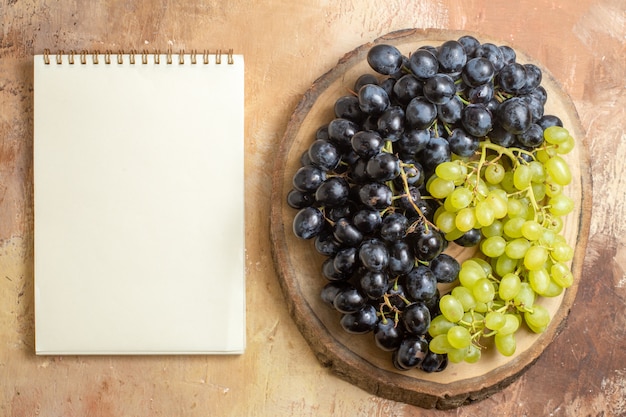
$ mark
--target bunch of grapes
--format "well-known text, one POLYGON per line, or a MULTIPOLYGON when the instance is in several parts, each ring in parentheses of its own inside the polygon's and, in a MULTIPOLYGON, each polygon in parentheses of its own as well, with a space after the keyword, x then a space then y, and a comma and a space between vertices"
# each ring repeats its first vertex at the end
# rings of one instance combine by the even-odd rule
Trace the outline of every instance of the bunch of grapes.
POLYGON ((315 249, 326 257, 320 270, 327 283, 320 289, 322 300, 340 313, 339 323, 348 332, 357 334, 372 333, 376 346, 391 353, 393 364, 400 370, 418 368, 426 372, 443 371, 449 362, 478 362, 487 338, 493 337, 495 346, 502 355, 512 355, 516 350, 515 333, 522 328, 541 333, 550 323, 550 313, 536 301, 541 297, 555 297, 574 282, 568 266, 574 252, 560 233, 564 217, 574 209, 574 202, 562 191, 573 179, 563 155, 573 150, 574 140, 557 116, 544 114, 547 92, 541 85, 541 71, 535 65, 518 63, 513 48, 480 42, 470 35, 436 46, 424 46, 405 56, 394 46, 380 43, 369 50, 366 59, 375 73, 361 74, 351 90, 334 102, 335 118, 319 128, 293 177, 293 187, 286 202, 298 211, 293 220, 293 232, 300 238, 314 240, 315 249), (475 256, 460 263, 444 251, 450 243, 476 249, 475 256), (452 291, 442 295, 438 284, 452 284, 452 291))

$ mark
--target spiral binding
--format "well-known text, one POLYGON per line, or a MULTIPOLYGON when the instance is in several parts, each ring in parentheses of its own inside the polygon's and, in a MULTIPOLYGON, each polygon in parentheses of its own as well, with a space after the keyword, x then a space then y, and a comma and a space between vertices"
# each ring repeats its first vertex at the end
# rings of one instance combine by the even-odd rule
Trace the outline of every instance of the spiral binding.
MULTIPOLYGON (((158 49, 151 52, 145 49, 140 52, 133 49, 127 52, 120 50, 116 52, 107 49, 103 53, 98 50, 89 51, 85 50, 78 51, 72 50, 66 53, 64 50, 57 51, 56 54, 51 53, 49 49, 45 49, 43 54, 44 64, 49 65, 54 57, 56 64, 62 65, 65 57, 68 64, 73 65, 77 63, 84 65, 88 62, 90 55, 92 64, 100 64, 102 57, 104 64, 109 65, 113 62, 122 65, 127 57, 129 64, 134 64, 138 61, 135 56, 140 56, 141 64, 148 64, 150 55, 152 55, 154 64, 160 64, 162 55, 158 49)), ((192 65, 201 62, 204 64, 209 64, 211 55, 215 57, 215 64, 222 64, 222 58, 225 54, 227 64, 234 64, 233 49, 229 49, 223 52, 220 48, 214 51, 206 50, 199 52, 195 49, 186 55, 184 48, 178 54, 178 64, 185 64, 187 55, 192 65), (201 56, 200 61, 197 56, 201 56)), ((172 49, 170 47, 165 54, 165 60, 166 64, 170 65, 174 62, 172 49)))

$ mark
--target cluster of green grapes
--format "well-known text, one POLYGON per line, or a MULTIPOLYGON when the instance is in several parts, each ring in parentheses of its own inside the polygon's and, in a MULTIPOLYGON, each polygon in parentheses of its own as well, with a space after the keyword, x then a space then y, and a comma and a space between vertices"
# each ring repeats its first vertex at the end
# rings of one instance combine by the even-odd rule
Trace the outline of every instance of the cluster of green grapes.
POLYGON ((474 362, 480 359, 482 342, 493 336, 497 350, 508 357, 516 351, 515 333, 523 323, 533 332, 542 333, 550 323, 550 313, 536 301, 539 296, 552 297, 560 295, 564 289, 572 285, 573 276, 568 265, 575 252, 560 233, 563 227, 563 218, 574 209, 574 201, 563 192, 563 187, 569 184, 572 178, 567 162, 560 156, 571 151, 575 141, 565 128, 551 125, 544 132, 545 145, 532 151, 504 147, 488 141, 481 142, 477 158, 466 160, 460 158, 439 164, 425 186, 431 195, 443 202, 434 216, 434 223, 450 242, 475 233, 481 251, 474 257, 461 263, 458 285, 440 299, 440 315, 432 320, 429 330, 431 336, 430 349, 437 353, 446 353, 451 362, 474 362))

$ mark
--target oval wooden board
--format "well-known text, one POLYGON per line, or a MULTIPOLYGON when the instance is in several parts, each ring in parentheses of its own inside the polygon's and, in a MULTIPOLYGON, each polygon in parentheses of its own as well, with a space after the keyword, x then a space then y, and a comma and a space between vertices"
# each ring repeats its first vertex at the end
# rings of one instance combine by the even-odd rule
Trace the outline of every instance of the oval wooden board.
MULTIPOLYGON (((549 94, 545 113, 558 115, 566 127, 577 140, 577 146, 567 157, 574 179, 565 192, 577 202, 574 212, 566 218, 564 232, 567 239, 576 249, 572 267, 576 282, 559 297, 540 300, 553 316, 551 324, 543 334, 536 335, 524 330, 518 332, 516 353, 511 357, 503 357, 490 348, 477 364, 450 364, 444 372, 429 374, 416 370, 405 372, 397 371, 392 365, 389 353, 380 350, 373 344, 372 335, 348 335, 339 325, 339 314, 323 304, 318 293, 326 281, 320 271, 323 257, 316 252, 311 241, 304 241, 295 237, 292 231, 292 219, 296 212, 285 203, 287 194, 292 187, 292 176, 300 165, 300 156, 313 140, 317 129, 334 118, 333 105, 335 100, 348 92, 359 75, 371 71, 366 62, 367 51, 374 45, 380 43, 392 43, 406 55, 423 45, 438 45, 447 40, 458 38, 466 33, 438 30, 411 30, 390 33, 345 55, 334 68, 319 78, 306 93, 292 115, 279 148, 274 167, 271 206, 271 234, 273 257, 288 308, 299 329, 322 364, 330 368, 335 374, 371 393, 389 399, 428 408, 451 408, 484 398, 508 385, 535 361, 563 326, 575 298, 588 236, 591 199, 590 169, 583 143, 584 134, 573 104, 554 79, 544 68, 542 84, 549 94)), ((446 251, 461 260, 471 255, 472 251, 452 244, 446 251)), ((517 50, 518 62, 532 62, 517 50)), ((472 34, 481 42, 503 43, 472 34)))

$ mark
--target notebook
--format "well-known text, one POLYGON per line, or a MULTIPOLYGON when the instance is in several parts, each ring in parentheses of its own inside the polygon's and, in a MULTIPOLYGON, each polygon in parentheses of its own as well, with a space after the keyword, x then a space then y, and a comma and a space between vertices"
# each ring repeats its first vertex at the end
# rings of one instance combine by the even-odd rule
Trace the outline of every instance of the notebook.
POLYGON ((92 354, 241 354, 245 348, 244 184, 244 56, 216 51, 171 54, 145 51, 138 53, 109 52, 49 53, 34 56, 34 238, 35 336, 36 354, 92 354))

